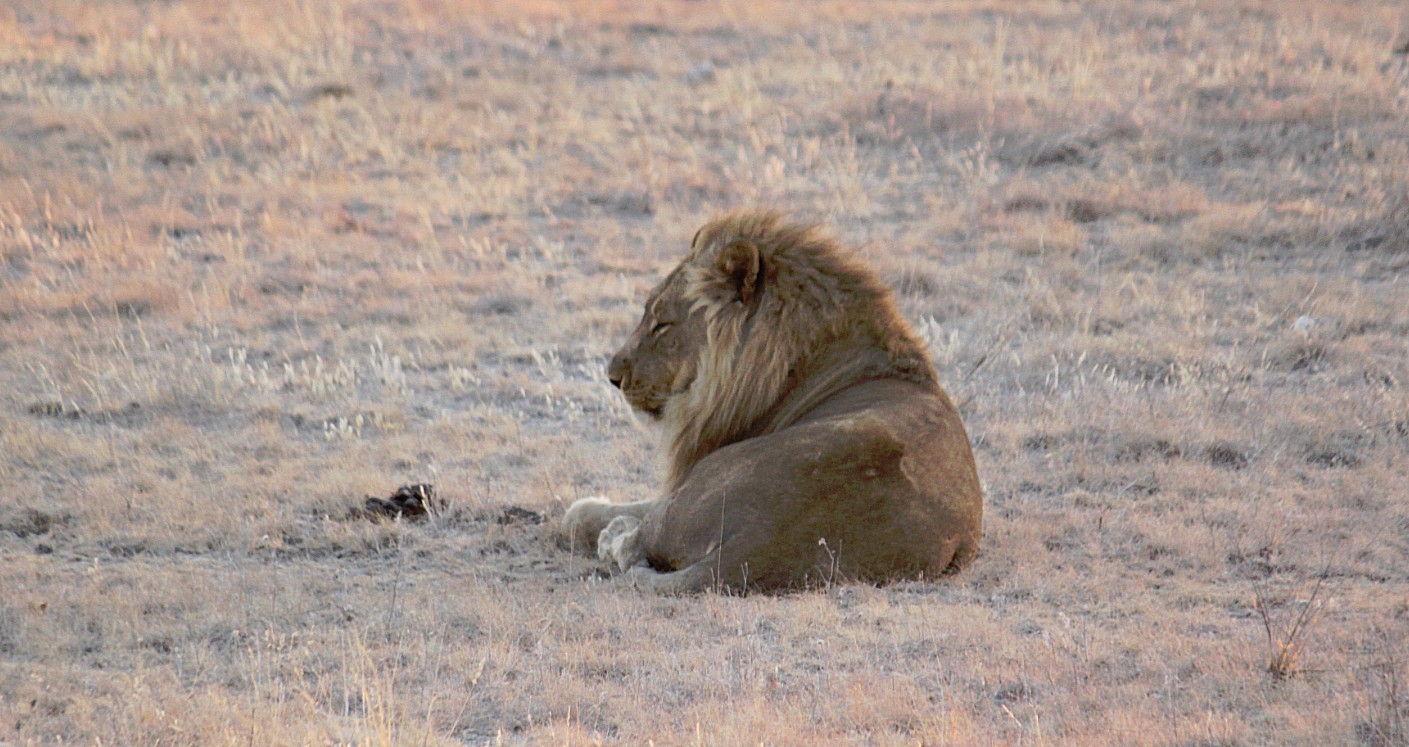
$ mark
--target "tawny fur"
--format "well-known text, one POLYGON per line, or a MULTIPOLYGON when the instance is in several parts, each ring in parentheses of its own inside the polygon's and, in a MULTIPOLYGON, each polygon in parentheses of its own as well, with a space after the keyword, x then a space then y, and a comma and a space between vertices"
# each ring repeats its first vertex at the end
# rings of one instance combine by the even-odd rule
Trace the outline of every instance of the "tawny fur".
POLYGON ((707 342, 702 346, 693 388, 669 403, 664 415, 668 460, 665 489, 674 491, 701 457, 741 438, 785 428, 811 404, 862 377, 888 373, 939 390, 938 378, 918 337, 898 313, 884 284, 813 227, 785 224, 776 212, 738 212, 712 221, 699 231, 684 262, 687 299, 704 314, 707 342), (756 245, 764 267, 765 302, 754 314, 747 339, 741 332, 750 315, 712 288, 719 280, 707 266, 692 264, 740 238, 756 245), (842 340, 855 340, 866 352, 840 369, 826 370, 824 381, 811 378, 809 354, 842 340), (781 412, 777 409, 800 379, 813 386, 809 396, 781 412))
POLYGON ((741 212, 715 219, 700 230, 683 262, 652 292, 640 323, 608 369, 630 404, 663 423, 666 464, 663 498, 626 505, 588 498, 571 506, 564 522, 576 545, 614 559, 638 585, 661 592, 689 592, 712 588, 787 588, 846 577, 878 582, 901 577, 935 576, 960 568, 977 554, 983 502, 974 462, 962 424, 917 336, 896 310, 887 288, 871 272, 814 228, 787 223, 772 212, 741 212))

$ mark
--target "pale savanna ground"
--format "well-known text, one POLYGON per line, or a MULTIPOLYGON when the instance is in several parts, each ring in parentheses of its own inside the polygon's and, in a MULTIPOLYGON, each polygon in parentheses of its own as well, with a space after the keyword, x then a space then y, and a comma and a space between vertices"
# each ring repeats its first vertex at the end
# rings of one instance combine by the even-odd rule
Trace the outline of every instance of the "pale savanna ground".
POLYGON ((1400 2, 563 3, 10 1, 0 8, 0 744, 456 744, 1401 745, 1409 743, 1409 13, 1400 2), (635 422, 602 373, 648 290, 711 213, 757 203, 825 223, 896 285, 902 310, 922 328, 969 427, 988 495, 984 547, 976 564, 954 578, 882 588, 846 585, 775 597, 644 598, 565 546, 557 525, 566 504, 582 496, 649 497, 658 478, 652 432, 635 422), (425 523, 360 521, 349 509, 408 482, 434 482, 448 507, 425 523), (546 513, 545 524, 509 520, 508 506, 546 513))

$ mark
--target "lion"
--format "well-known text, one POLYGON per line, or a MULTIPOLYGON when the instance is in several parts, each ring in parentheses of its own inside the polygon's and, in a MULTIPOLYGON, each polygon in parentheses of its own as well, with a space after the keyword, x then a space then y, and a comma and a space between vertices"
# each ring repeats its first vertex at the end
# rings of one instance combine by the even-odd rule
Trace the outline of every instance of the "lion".
POLYGON ((884 283, 815 227, 787 222, 775 212, 745 211, 718 217, 699 229, 684 260, 650 293, 639 325, 608 366, 608 377, 634 409, 663 425, 667 465, 662 498, 618 505, 600 497, 579 499, 567 510, 563 526, 575 545, 612 560, 642 589, 666 594, 806 588, 841 581, 882 582, 944 575, 965 567, 978 553, 982 515, 982 493, 967 433, 918 336, 899 314, 884 283))

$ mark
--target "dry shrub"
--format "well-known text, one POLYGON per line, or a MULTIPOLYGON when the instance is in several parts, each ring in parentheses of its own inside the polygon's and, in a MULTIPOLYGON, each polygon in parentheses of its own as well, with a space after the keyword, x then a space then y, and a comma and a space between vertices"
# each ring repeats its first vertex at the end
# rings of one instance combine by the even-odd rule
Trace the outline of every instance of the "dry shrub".
POLYGON ((1324 602, 1317 603, 1326 576, 1324 572, 1317 580, 1307 599, 1300 603, 1299 608, 1289 622, 1279 625, 1273 623, 1273 614, 1269 609, 1266 597, 1259 588, 1254 588, 1255 601, 1254 605, 1264 629, 1268 651, 1266 669, 1275 681, 1284 681, 1300 673, 1303 668, 1303 658, 1311 629, 1324 610, 1324 602))

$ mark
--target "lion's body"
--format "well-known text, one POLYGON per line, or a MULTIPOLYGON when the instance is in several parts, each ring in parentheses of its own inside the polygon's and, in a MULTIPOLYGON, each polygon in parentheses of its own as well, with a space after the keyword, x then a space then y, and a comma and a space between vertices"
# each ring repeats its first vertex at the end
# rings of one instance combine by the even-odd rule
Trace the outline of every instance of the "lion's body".
POLYGON ((620 506, 593 498, 575 503, 565 519, 570 535, 629 568, 639 584, 662 592, 687 592, 715 588, 778 589, 846 579, 881 582, 898 578, 939 575, 964 566, 977 552, 982 510, 981 492, 967 436, 918 339, 897 313, 883 284, 810 229, 781 224, 775 215, 744 213, 713 221, 700 231, 688 257, 653 293, 643 320, 612 364, 611 374, 633 406, 657 417, 665 424, 668 465, 665 498, 620 506))

